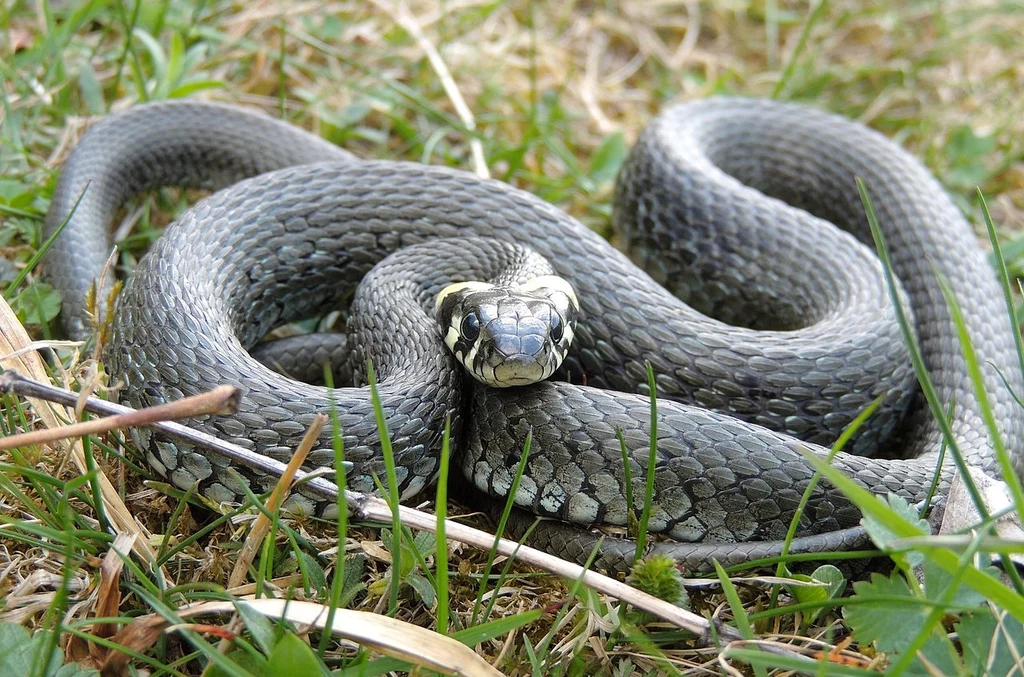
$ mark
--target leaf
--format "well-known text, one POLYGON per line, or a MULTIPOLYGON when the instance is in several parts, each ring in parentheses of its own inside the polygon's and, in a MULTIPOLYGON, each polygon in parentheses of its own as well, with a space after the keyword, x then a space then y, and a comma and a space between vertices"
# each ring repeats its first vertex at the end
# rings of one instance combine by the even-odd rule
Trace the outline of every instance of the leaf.
MULTIPOLYGON (((1024 622, 1024 598, 986 571, 970 567, 962 569, 958 554, 947 548, 932 548, 928 557, 948 572, 958 572, 969 586, 985 595, 989 601, 999 605, 1019 620, 1024 622)), ((910 538, 928 534, 919 525, 909 522, 904 523, 885 503, 838 470, 832 467, 810 452, 803 454, 805 459, 830 482, 846 494, 864 514, 892 522, 902 536, 910 538)), ((870 211, 871 215, 869 219, 873 229, 877 234, 877 219, 870 211)))
POLYGON ((277 641, 275 627, 267 617, 244 604, 236 605, 237 611, 257 647, 268 655, 277 641))
POLYGON ((61 305, 61 299, 59 293, 47 283, 37 281, 31 283, 12 300, 11 305, 22 323, 28 325, 41 325, 49 322, 56 318, 60 311, 61 305))
POLYGON ((355 597, 360 592, 366 588, 362 581, 362 577, 367 559, 365 555, 359 554, 345 559, 344 564, 343 578, 340 597, 338 604, 339 607, 346 607, 355 597))
MULTIPOLYGON (((844 607, 843 615, 858 642, 871 643, 880 651, 898 656, 906 650, 917 635, 924 630, 930 608, 920 603, 913 595, 905 579, 897 571, 888 577, 876 573, 872 574, 870 582, 862 581, 854 583, 855 600, 860 603, 850 604, 844 607)), ((937 623, 928 630, 930 636, 904 674, 911 675, 946 674, 960 674, 955 649, 949 639, 941 630, 941 625, 937 623), (929 666, 939 669, 936 673, 929 673, 929 666)))
POLYGON ((337 42, 341 37, 346 25, 339 17, 332 15, 328 15, 321 18, 321 24, 317 30, 318 36, 321 39, 328 42, 337 42))
POLYGON ((436 535, 432 533, 423 531, 417 534, 414 539, 415 546, 424 557, 432 556, 435 552, 436 546, 436 535))
MULTIPOLYGON (((234 648, 225 655, 236 666, 254 677, 260 677, 267 674, 267 661, 263 657, 240 648, 234 648)), ((204 673, 204 677, 233 677, 233 673, 229 673, 217 663, 211 663, 204 673)))
POLYGON ((350 127, 363 121, 372 111, 369 105, 361 101, 357 101, 339 108, 330 110, 320 111, 322 118, 332 125, 342 129, 350 127))
MULTIPOLYGON (((924 558, 922 553, 914 551, 903 553, 892 553, 892 542, 902 537, 890 526, 874 517, 866 515, 862 520, 862 524, 876 546, 880 549, 890 553, 891 557, 904 559, 910 566, 919 566, 924 558)), ((921 518, 916 510, 903 498, 890 492, 884 500, 892 511, 909 523, 914 524, 922 529, 924 533, 930 533, 930 527, 927 521, 921 518)))
POLYGON ((823 611, 830 607, 825 603, 841 595, 846 587, 847 581, 838 568, 832 565, 824 565, 819 567, 810 575, 789 573, 789 576, 799 581, 820 583, 822 585, 808 586, 787 586, 787 589, 797 602, 820 604, 820 608, 807 612, 807 623, 813 622, 823 611))
POLYGON ((624 136, 621 132, 615 132, 606 137, 592 157, 589 173, 591 179, 597 187, 614 181, 628 153, 628 148, 624 136))
POLYGON ((971 613, 965 613, 960 619, 956 627, 962 648, 966 673, 976 675, 1010 675, 1016 670, 1019 674, 1021 668, 1018 657, 1024 654, 1024 624, 1001 611, 997 619, 990 608, 971 613))
POLYGON ((176 32, 171 34, 171 48, 168 56, 166 76, 164 80, 160 85, 159 95, 155 98, 165 98, 170 91, 172 85, 178 83, 184 75, 182 68, 185 48, 183 39, 179 33, 176 32))
POLYGON ((208 56, 211 51, 210 43, 206 42, 197 42, 188 48, 184 55, 181 70, 182 74, 187 74, 199 69, 208 56))
POLYGON ((437 599, 436 592, 429 581, 425 577, 418 574, 411 574, 403 581, 411 587, 422 602, 428 606, 432 607, 437 599))
POLYGON ((180 85, 169 92, 167 98, 173 99, 176 98, 185 98, 196 92, 212 89, 220 89, 225 87, 225 82, 217 80, 204 80, 196 80, 180 85))
POLYGON ((326 574, 316 558, 305 552, 299 550, 298 556, 301 560, 304 569, 309 578, 309 582, 315 590, 322 591, 326 589, 326 574))
POLYGON ((49 631, 39 631, 31 635, 26 629, 15 623, 3 622, 0 625, 0 675, 37 675, 45 677, 96 677, 99 673, 95 670, 83 668, 72 662, 64 666, 60 650, 55 645, 50 649, 48 662, 42 655, 46 648, 51 636, 49 631))
POLYGON ((858 641, 865 643, 874 643, 880 651, 897 653, 906 648, 914 636, 922 628, 928 612, 928 608, 917 604, 906 582, 897 571, 888 577, 876 573, 872 574, 870 581, 860 581, 853 584, 855 596, 861 603, 844 606, 843 615, 858 641))
MULTIPOLYGON (((924 589, 929 599, 937 600, 952 580, 951 574, 939 566, 933 561, 929 559, 924 562, 923 570, 924 574, 924 589)), ((982 605, 986 600, 985 596, 961 582, 953 596, 948 602, 949 606, 964 607, 974 607, 982 605)), ((998 576, 998 571, 993 567, 984 567, 990 574, 998 576)))
POLYGON ((366 588, 369 594, 374 597, 380 597, 384 595, 388 592, 390 585, 390 572, 387 574, 370 582, 366 588))
POLYGON ((960 675, 971 674, 965 672, 954 645, 945 634, 933 634, 928 639, 908 667, 902 674, 911 677, 935 677, 935 675, 960 675))
POLYGON ((452 638, 457 640, 468 646, 472 647, 477 645, 508 634, 514 630, 539 620, 544 614, 544 610, 534 609, 466 628, 453 634, 452 638))
POLYGON ((28 196, 28 203, 35 197, 35 191, 27 190, 26 184, 21 181, 12 180, 0 177, 0 203, 2 203, 14 206, 19 203, 25 203, 24 196, 28 196))
POLYGON ((949 169, 946 175, 946 181, 954 187, 970 189, 985 183, 991 177, 991 172, 985 163, 985 158, 990 157, 996 147, 996 140, 993 135, 979 136, 970 126, 964 125, 955 129, 950 135, 945 146, 945 151, 949 161, 949 169))
POLYGON ((99 115, 105 112, 106 108, 102 88, 99 82, 99 79, 88 61, 84 61, 80 67, 78 78, 79 89, 88 111, 91 115, 99 115))
POLYGON ((266 673, 267 677, 291 677, 295 675, 303 675, 307 677, 324 674, 324 670, 311 647, 289 631, 275 645, 268 658, 268 663, 266 673))
MULTIPOLYGON (((137 27, 132 30, 132 36, 140 41, 152 60, 153 68, 153 75, 152 79, 156 84, 155 88, 158 92, 165 82, 167 71, 167 57, 162 47, 157 39, 141 28, 137 27)), ((140 86, 144 87, 146 82, 139 82, 140 86)))

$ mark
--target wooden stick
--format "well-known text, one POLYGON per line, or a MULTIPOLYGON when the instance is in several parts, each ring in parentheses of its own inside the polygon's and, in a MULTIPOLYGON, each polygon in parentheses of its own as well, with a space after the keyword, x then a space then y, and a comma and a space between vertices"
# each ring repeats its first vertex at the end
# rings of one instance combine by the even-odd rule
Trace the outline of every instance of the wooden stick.
MULTIPOLYGON (((252 470, 279 477, 286 471, 286 464, 271 458, 258 454, 205 433, 172 421, 157 421, 147 425, 171 437, 218 453, 252 470)), ((12 369, 0 376, 0 392, 36 398, 72 407, 79 403, 79 394, 25 378, 12 369)), ((304 490, 321 497, 336 500, 339 487, 315 473, 300 471, 296 473, 296 481, 302 481, 304 490)), ((131 413, 138 410, 89 396, 85 401, 84 409, 89 412, 108 416, 131 413)), ((345 469, 352 468, 350 463, 345 469)))
MULTIPOLYGON (((495 540, 494 535, 453 521, 445 521, 448 539, 487 551, 494 547, 501 554, 571 580, 580 580, 592 589, 637 607, 694 634, 702 645, 723 646, 730 642, 743 640, 740 632, 729 626, 700 616, 606 576, 533 548, 505 539, 495 540)), ((285 465, 214 437, 171 422, 148 424, 164 432, 225 455, 250 467, 280 477, 287 471, 285 465)), ((345 490, 344 494, 348 509, 354 519, 384 524, 391 524, 393 513, 382 498, 345 490)), ((0 392, 23 393, 30 390, 32 396, 59 402, 75 401, 77 394, 26 379, 8 371, 0 379, 0 392)), ((403 523, 415 529, 436 533, 438 520, 436 516, 400 505, 399 514, 403 523)), ((338 486, 312 473, 297 472, 296 478, 308 477, 302 488, 325 498, 337 499, 338 486)), ((85 408, 90 411, 129 413, 132 409, 89 397, 85 408)), ((764 646, 763 650, 788 656, 804 658, 800 653, 778 647, 764 646)))
MULTIPOLYGON (((0 438, 0 451, 23 446, 33 445, 105 432, 112 430, 204 415, 221 415, 236 412, 241 394, 236 386, 221 385, 208 392, 168 403, 56 428, 45 428, 0 438)), ((15 392, 15 388, 8 391, 0 382, 0 390, 15 392)), ((4 378, 15 372, 6 372, 4 378)), ((18 394, 33 396, 23 392, 18 394)))

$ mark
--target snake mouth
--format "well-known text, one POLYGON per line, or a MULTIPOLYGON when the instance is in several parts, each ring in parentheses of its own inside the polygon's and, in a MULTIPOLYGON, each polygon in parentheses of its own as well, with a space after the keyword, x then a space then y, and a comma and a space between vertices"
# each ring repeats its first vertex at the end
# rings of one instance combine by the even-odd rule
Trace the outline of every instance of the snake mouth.
POLYGON ((527 385, 543 380, 549 376, 551 371, 546 365, 538 360, 538 355, 519 354, 520 355, 502 357, 500 362, 492 367, 484 367, 478 378, 495 387, 509 387, 527 385), (493 375, 493 379, 483 377, 488 371, 493 375))

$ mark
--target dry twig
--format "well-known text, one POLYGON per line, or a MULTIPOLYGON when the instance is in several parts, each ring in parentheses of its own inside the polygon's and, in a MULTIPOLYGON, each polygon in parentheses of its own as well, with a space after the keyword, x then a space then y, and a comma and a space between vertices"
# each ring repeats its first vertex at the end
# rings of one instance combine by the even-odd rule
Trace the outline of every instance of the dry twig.
MULTIPOLYGON (((26 446, 73 438, 162 421, 174 420, 205 415, 223 415, 237 411, 240 392, 236 386, 222 385, 208 392, 160 405, 68 425, 57 428, 46 428, 13 435, 0 439, 0 451, 26 446)), ((4 383, 0 382, 0 390, 5 389, 4 383)), ((7 378, 7 373, 0 380, 7 378)))
MULTIPOLYGON (((7 370, 20 369, 29 374, 37 383, 48 378, 42 360, 36 352, 23 352, 31 343, 27 333, 6 301, 0 297, 0 357, 0 367, 7 370)), ((156 561, 156 553, 149 544, 152 535, 135 517, 123 502, 118 491, 105 475, 100 472, 98 479, 104 510, 114 529, 119 533, 127 532, 136 536, 131 547, 149 566, 156 561)), ((28 397, 33 409, 47 428, 61 428, 70 416, 68 411, 49 404, 59 400, 26 392, 21 394, 28 397)), ((81 443, 77 440, 71 444, 70 454, 80 474, 88 472, 88 465, 81 443)), ((75 407, 77 400, 76 394, 54 388, 62 394, 71 395, 59 401, 66 407, 75 407)), ((170 572, 165 570, 162 579, 170 586, 174 585, 170 572)), ((2 378, 7 379, 9 374, 17 376, 13 371, 7 371, 2 378)), ((22 379, 30 384, 34 381, 22 379)))
MULTIPOLYGON (((445 521, 448 538, 486 551, 494 547, 498 553, 571 580, 579 580, 592 589, 630 604, 694 634, 702 645, 709 645, 743 639, 735 629, 694 614, 602 574, 589 570, 536 549, 505 539, 495 540, 494 535, 456 522, 445 521)), ((227 456, 231 459, 250 468, 279 477, 289 470, 284 464, 214 437, 172 422, 159 422, 150 425, 162 432, 227 456)), ((391 509, 383 499, 346 490, 344 494, 349 511, 354 519, 390 525, 392 519, 391 509)), ((46 397, 58 402, 75 401, 75 393, 27 380, 9 371, 0 380, 0 391, 9 392, 31 391, 35 397, 46 397)), ((295 477, 303 480, 303 490, 324 498, 336 500, 339 489, 335 484, 313 473, 297 471, 295 477)), ((400 517, 403 523, 413 528, 433 533, 438 529, 436 516, 400 505, 400 517)), ((98 413, 126 413, 134 410, 90 397, 86 402, 86 410, 98 413)))

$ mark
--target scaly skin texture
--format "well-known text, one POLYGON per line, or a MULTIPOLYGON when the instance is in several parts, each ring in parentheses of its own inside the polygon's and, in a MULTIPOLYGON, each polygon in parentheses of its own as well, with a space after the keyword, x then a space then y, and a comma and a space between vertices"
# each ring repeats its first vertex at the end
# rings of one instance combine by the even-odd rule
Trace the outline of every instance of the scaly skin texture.
MULTIPOLYGON (((683 542, 665 547, 688 562, 713 556, 730 561, 775 553, 813 471, 800 450, 821 454, 864 407, 881 397, 881 407, 850 444, 860 454, 883 448, 916 458, 884 461, 839 453, 834 464, 871 490, 922 500, 933 473, 940 435, 920 406, 879 264, 872 254, 853 176, 865 179, 891 248, 930 373, 945 406, 954 401, 953 430, 969 461, 992 475, 996 470, 971 385, 934 273, 945 275, 961 301, 1001 432, 1010 445, 1019 475, 1024 468, 1024 417, 999 379, 998 371, 1020 392, 1021 379, 1000 291, 968 224, 938 184, 914 159, 876 133, 839 118, 787 104, 715 98, 669 110, 649 125, 627 162, 618 183, 615 216, 643 270, 581 224, 526 192, 451 169, 380 161, 359 162, 304 131, 229 107, 192 103, 149 104, 99 122, 69 158, 51 206, 47 229, 56 228, 91 179, 91 187, 46 262, 47 274, 63 295, 69 334, 83 335, 82 283, 96 277, 109 247, 107 224, 123 197, 161 183, 219 186, 247 175, 298 164, 246 180, 203 200, 165 231, 122 292, 106 364, 132 406, 150 405, 233 382, 245 392, 238 415, 193 421, 189 424, 276 458, 288 458, 315 412, 328 410, 328 391, 274 374, 246 353, 273 326, 342 305, 374 264, 407 245, 427 239, 475 236, 528 245, 572 284, 582 305, 575 340, 557 381, 501 391, 477 387, 472 397, 461 397, 465 385, 432 324, 422 322, 422 295, 442 274, 421 282, 407 269, 389 266, 355 302, 349 342, 377 365, 404 498, 433 482, 444 416, 450 415, 465 474, 478 488, 498 499, 507 494, 526 434, 533 430, 533 446, 516 504, 538 514, 582 524, 627 522, 619 429, 628 445, 636 506, 642 501, 650 428, 645 363, 652 364, 660 393, 653 529, 683 542), (407 289, 404 315, 379 315, 388 283, 407 289)), ((261 492, 274 481, 254 474, 230 477, 217 457, 139 432, 153 467, 183 488, 195 482, 215 500, 239 500, 242 481, 261 492)), ((372 491, 372 474, 384 477, 376 429, 366 389, 345 388, 334 391, 353 490, 372 491)), ((859 513, 836 489, 823 482, 814 492, 800 525, 801 548, 810 551, 852 544, 859 513)), ((575 527, 555 527, 540 536, 549 547, 573 558, 586 557, 588 537, 575 527)), ((325 433, 308 464, 332 464, 330 433, 325 433)), ((612 544, 602 564, 630 559, 629 544, 612 544)), ((292 508, 322 510, 312 498, 296 495, 292 508)), ((477 275, 472 262, 450 265, 477 275)))

